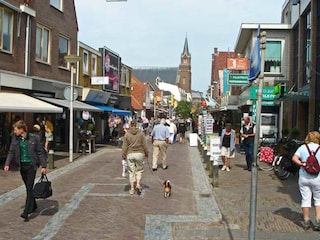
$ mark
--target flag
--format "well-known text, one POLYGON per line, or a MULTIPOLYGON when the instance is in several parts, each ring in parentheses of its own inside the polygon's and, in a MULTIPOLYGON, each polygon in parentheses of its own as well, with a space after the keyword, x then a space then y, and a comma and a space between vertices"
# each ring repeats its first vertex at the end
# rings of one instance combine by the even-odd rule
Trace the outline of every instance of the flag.
POLYGON ((248 80, 250 83, 256 79, 259 75, 261 71, 261 63, 260 44, 260 25, 259 23, 258 29, 258 33, 257 38, 251 52, 250 61, 250 66, 249 71, 248 80))

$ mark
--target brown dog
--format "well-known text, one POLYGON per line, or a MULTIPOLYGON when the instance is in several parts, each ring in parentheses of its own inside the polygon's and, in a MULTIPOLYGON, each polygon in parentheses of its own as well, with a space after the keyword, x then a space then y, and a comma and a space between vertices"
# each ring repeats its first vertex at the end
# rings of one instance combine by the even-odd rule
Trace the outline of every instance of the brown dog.
POLYGON ((169 180, 165 180, 163 183, 164 189, 164 197, 166 198, 171 196, 171 187, 170 182, 169 180))

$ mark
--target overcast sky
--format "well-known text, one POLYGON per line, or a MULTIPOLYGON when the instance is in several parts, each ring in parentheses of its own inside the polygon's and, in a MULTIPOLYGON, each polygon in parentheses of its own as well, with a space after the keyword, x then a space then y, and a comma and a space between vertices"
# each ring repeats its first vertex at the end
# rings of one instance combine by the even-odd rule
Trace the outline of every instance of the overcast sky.
POLYGON ((75 0, 79 30, 78 40, 96 49, 105 46, 120 54, 123 63, 131 67, 144 66, 178 67, 180 63, 180 56, 182 52, 186 35, 188 39, 189 49, 191 54, 192 90, 205 92, 210 84, 211 72, 211 56, 215 47, 220 51, 233 51, 238 34, 242 23, 280 23, 282 7, 284 0, 167 0, 127 0, 127 2, 107 2, 103 0, 75 0))

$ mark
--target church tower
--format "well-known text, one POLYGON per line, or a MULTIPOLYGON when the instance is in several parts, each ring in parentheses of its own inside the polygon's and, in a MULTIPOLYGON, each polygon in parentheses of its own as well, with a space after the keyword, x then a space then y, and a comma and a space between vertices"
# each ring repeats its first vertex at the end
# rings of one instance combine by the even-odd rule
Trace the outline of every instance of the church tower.
POLYGON ((178 75, 178 87, 185 90, 187 93, 191 93, 191 55, 189 52, 187 36, 185 39, 184 47, 183 51, 181 55, 181 62, 179 66, 178 75))

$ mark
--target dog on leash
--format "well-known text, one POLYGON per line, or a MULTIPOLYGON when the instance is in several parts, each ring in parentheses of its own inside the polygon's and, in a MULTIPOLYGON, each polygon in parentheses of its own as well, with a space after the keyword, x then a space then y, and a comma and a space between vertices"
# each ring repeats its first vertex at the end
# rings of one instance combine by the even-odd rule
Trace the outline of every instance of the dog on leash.
POLYGON ((166 198, 171 196, 171 187, 170 180, 166 180, 163 182, 164 190, 164 197, 166 198))

